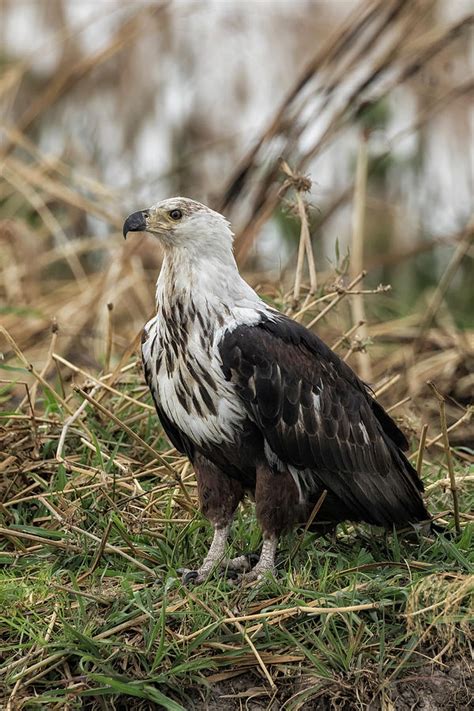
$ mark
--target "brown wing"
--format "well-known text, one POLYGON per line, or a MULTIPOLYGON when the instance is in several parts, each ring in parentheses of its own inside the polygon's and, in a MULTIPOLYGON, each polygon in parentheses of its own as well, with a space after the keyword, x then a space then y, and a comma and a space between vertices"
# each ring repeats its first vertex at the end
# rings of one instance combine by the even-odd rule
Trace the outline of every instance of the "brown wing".
POLYGON ((234 383, 250 417, 261 431, 268 446, 280 461, 299 470, 309 471, 318 485, 327 488, 344 502, 355 518, 385 525, 429 518, 421 498, 422 483, 400 449, 406 446, 406 438, 349 367, 318 338, 302 326, 281 315, 275 320, 267 320, 256 326, 241 326, 224 336, 220 350, 226 377, 234 383))

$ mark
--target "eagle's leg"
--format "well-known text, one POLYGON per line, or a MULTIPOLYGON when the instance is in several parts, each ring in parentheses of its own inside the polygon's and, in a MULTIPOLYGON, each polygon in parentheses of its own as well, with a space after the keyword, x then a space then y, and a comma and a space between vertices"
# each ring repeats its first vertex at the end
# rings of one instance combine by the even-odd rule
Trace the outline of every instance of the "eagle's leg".
POLYGON ((298 518, 300 506, 298 496, 298 491, 290 472, 275 472, 265 463, 257 465, 255 497, 257 519, 262 529, 263 543, 259 560, 250 572, 244 573, 241 577, 242 582, 250 582, 260 580, 269 574, 273 574, 275 570, 275 557, 280 535, 294 524, 298 518))
POLYGON ((278 544, 278 536, 269 534, 264 532, 263 537, 263 542, 259 560, 253 568, 248 572, 244 572, 240 577, 240 582, 252 582, 261 580, 268 575, 272 575, 275 570, 275 557, 278 544))
POLYGON ((195 583, 199 583, 203 582, 209 577, 213 570, 220 562, 223 558, 225 552, 225 548, 231 525, 230 522, 223 527, 215 525, 213 539, 207 554, 202 564, 197 570, 183 569, 178 569, 182 576, 182 581, 186 584, 190 582, 195 583))
POLYGON ((216 567, 224 561, 225 548, 235 511, 244 494, 242 486, 238 481, 231 478, 201 454, 197 454, 193 462, 196 475, 198 495, 201 511, 214 526, 214 536, 208 552, 201 566, 196 570, 180 569, 183 582, 201 583, 205 581, 216 567))

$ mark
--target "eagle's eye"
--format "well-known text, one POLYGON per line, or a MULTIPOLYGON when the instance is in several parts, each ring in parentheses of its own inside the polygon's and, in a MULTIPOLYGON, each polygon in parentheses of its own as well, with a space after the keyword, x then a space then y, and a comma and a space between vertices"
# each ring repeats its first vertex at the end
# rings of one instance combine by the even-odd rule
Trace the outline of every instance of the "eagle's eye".
POLYGON ((169 212, 169 216, 172 217, 170 218, 176 221, 182 218, 182 211, 178 209, 174 209, 169 212))

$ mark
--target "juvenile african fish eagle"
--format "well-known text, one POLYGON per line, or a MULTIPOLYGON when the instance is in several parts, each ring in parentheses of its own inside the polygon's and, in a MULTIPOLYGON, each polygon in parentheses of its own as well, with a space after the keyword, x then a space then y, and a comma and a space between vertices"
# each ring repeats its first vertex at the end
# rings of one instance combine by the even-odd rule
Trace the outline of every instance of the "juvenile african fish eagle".
POLYGON ((157 314, 144 327, 142 350, 144 371, 162 426, 175 448, 189 457, 196 473, 201 510, 214 526, 214 537, 208 553, 199 570, 184 570, 183 581, 203 582, 218 564, 242 572, 245 579, 254 580, 273 570, 278 538, 283 531, 307 521, 323 491, 328 491, 316 520, 325 526, 346 520, 363 521, 385 527, 430 519, 420 494, 424 487, 403 452, 408 446, 407 439, 349 366, 308 329, 264 303, 238 272, 232 249, 233 235, 225 217, 193 200, 176 196, 127 217, 122 232, 145 231, 157 236, 165 251, 156 291, 157 314), (247 491, 255 497, 257 519, 264 535, 260 559, 251 570, 249 556, 224 560, 225 547, 235 510, 247 491))

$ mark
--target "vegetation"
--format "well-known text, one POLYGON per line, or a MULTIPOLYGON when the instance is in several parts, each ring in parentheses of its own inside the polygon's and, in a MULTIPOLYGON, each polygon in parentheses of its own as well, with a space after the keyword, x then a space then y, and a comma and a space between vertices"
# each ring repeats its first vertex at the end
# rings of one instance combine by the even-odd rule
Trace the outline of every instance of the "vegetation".
MULTIPOLYGON (((466 71, 472 17, 453 6, 441 13, 442 2, 408 3, 402 0, 357 3, 346 19, 329 3, 268 3, 256 3, 248 18, 237 2, 221 23, 212 14, 213 3, 105 3, 73 21, 73 2, 35 3, 4 0, 5 27, 0 96, 5 118, 1 121, 0 242, 0 705, 1 709, 282 709, 459 710, 472 703, 473 541, 474 500, 472 250, 473 228, 469 200, 468 114, 472 80, 466 71), (410 456, 425 482, 427 504, 443 534, 420 530, 386 532, 348 523, 324 539, 299 529, 281 541, 277 575, 258 586, 240 587, 218 572, 203 586, 183 588, 176 570, 202 561, 212 531, 197 509, 195 476, 188 462, 171 449, 160 427, 142 376, 139 355, 140 329, 154 310, 154 284, 162 258, 153 241, 138 236, 122 241, 123 215, 173 193, 209 200, 230 217, 236 230, 236 254, 247 278, 267 300, 313 328, 368 381, 411 440, 410 456), (259 260, 254 241, 268 219, 273 227, 270 261, 259 260), (219 31, 216 57, 204 53, 203 27, 219 31), (269 115, 268 125, 251 134, 250 108, 269 115)), ((260 541, 252 504, 247 501, 235 519, 232 553, 258 551, 260 541)))
MULTIPOLYGON (((110 369, 83 368, 54 352, 57 329, 41 375, 4 331, 13 357, 1 367, 12 382, 3 385, 0 433, 3 472, 1 524, 3 570, 0 585, 4 707, 13 708, 209 708, 249 702, 251 708, 336 708, 362 708, 374 699, 387 708, 398 693, 401 680, 408 698, 419 695, 420 679, 430 674, 441 675, 448 708, 464 708, 468 702, 470 631, 474 586, 472 504, 472 451, 464 446, 470 411, 447 400, 452 435, 461 445, 451 450, 459 507, 460 534, 456 534, 448 467, 440 435, 436 399, 426 386, 418 403, 405 411, 410 371, 399 372, 406 353, 392 369, 393 376, 378 378, 382 401, 403 415, 405 429, 418 429, 419 403, 429 397, 430 436, 420 448, 413 439, 413 457, 421 464, 429 509, 447 531, 441 536, 426 531, 386 533, 347 523, 332 538, 319 538, 299 530, 282 541, 277 576, 258 587, 240 588, 218 572, 207 584, 194 588, 183 588, 176 570, 200 562, 210 539, 210 527, 197 511, 195 479, 188 463, 169 447, 157 422, 136 355, 129 347, 110 369)), ((233 550, 251 552, 259 548, 259 534, 250 502, 240 511, 235 523, 233 550)), ((308 320, 324 307, 335 287, 326 283, 305 315, 308 320)), ((441 359, 450 360, 450 349, 438 352, 438 386, 449 393, 441 359)), ((427 346, 414 367, 428 366, 435 354, 427 346)), ((361 345, 347 337, 338 346, 348 353, 361 345)), ((372 364, 383 372, 391 355, 387 351, 383 360, 372 364)), ((394 323, 386 332, 395 338, 398 329, 394 323)), ((432 343, 442 335, 430 331, 432 343)))

